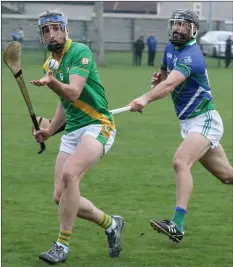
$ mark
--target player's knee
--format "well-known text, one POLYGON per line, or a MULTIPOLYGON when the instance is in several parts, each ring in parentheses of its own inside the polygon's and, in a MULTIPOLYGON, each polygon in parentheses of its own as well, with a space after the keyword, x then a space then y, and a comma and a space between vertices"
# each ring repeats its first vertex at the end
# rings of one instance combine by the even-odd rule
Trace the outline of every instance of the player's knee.
POLYGON ((66 187, 72 184, 77 181, 77 177, 78 177, 77 173, 76 173, 70 169, 65 169, 67 170, 64 170, 62 178, 62 180, 64 187, 66 187))
POLYGON ((222 183, 225 184, 233 184, 233 168, 232 168, 230 169, 228 170, 230 171, 225 171, 225 172, 221 174, 219 178, 222 183))
POLYGON ((173 168, 175 172, 180 172, 178 171, 189 169, 189 167, 185 160, 180 157, 174 157, 173 160, 173 168))
POLYGON ((71 172, 67 170, 65 171, 64 172, 62 177, 62 181, 64 185, 64 187, 66 187, 70 184, 72 183, 73 179, 73 177, 72 172, 71 172))
POLYGON ((233 184, 233 177, 221 177, 220 180, 223 184, 233 184))

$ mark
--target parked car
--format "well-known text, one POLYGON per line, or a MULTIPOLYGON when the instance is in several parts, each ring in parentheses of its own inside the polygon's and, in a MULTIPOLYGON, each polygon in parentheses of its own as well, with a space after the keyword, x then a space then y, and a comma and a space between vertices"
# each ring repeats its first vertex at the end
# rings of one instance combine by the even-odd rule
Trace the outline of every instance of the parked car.
MULTIPOLYGON (((233 32, 227 31, 210 31, 200 38, 200 46, 202 51, 205 56, 220 57, 224 57, 225 55, 225 51, 226 41, 229 36, 233 36, 233 32)), ((233 45, 232 47, 232 57, 233 55, 233 45)))

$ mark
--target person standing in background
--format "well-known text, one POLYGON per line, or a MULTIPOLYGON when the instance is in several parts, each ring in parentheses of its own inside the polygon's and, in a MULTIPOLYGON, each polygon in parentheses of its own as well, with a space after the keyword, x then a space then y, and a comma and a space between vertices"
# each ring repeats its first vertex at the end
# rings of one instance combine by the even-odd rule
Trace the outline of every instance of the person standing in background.
POLYGON ((232 52, 231 53, 233 41, 232 40, 232 36, 229 36, 227 40, 226 41, 225 57, 225 68, 228 68, 231 62, 232 52))
POLYGON ((24 32, 22 27, 19 27, 18 36, 18 40, 22 45, 24 37, 24 32))
POLYGON ((148 54, 148 66, 154 66, 154 61, 156 53, 157 45, 157 41, 155 37, 154 33, 150 33, 152 34, 147 38, 148 54))
POLYGON ((134 55, 135 61, 135 65, 137 66, 141 66, 141 62, 143 51, 145 47, 144 38, 143 36, 140 36, 136 41, 134 44, 134 49, 135 57, 134 55))
POLYGON ((16 30, 14 28, 11 34, 12 38, 12 41, 17 41, 18 39, 18 35, 16 30))

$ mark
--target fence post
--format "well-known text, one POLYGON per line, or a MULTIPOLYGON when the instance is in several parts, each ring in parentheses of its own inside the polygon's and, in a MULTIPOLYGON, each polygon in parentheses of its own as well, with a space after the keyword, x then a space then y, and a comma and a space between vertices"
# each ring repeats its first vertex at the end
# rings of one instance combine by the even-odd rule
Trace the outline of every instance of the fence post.
POLYGON ((221 62, 220 49, 220 44, 218 50, 219 51, 218 56, 218 67, 221 68, 221 62))
POLYGON ((135 65, 135 53, 134 49, 135 35, 135 19, 133 18, 131 18, 131 42, 132 58, 132 65, 135 65))
POLYGON ((104 64, 104 27, 103 8, 103 2, 101 1, 99 2, 95 2, 95 9, 96 19, 97 31, 96 46, 97 48, 96 59, 98 66, 103 66, 104 64))
POLYGON ((88 28, 87 21, 82 22, 85 24, 83 25, 84 31, 84 35, 85 43, 88 44, 88 28))

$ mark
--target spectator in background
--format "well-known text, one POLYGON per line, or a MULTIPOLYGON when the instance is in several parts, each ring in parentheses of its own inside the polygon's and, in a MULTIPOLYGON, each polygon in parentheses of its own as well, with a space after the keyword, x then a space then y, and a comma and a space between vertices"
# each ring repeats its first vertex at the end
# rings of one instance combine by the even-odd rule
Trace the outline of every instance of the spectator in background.
POLYGON ((24 37, 24 32, 22 27, 19 27, 18 36, 18 40, 22 45, 24 37))
POLYGON ((14 41, 17 41, 18 39, 18 34, 16 30, 14 28, 11 35, 12 37, 13 42, 14 41))
POLYGON ((225 68, 228 68, 231 62, 232 52, 231 53, 233 43, 232 39, 232 35, 231 37, 230 35, 226 41, 225 57, 225 68))
POLYGON ((141 62, 143 51, 145 47, 144 38, 143 36, 140 36, 136 41, 134 44, 134 55, 135 65, 137 66, 141 66, 141 62))
POLYGON ((150 33, 152 34, 147 38, 148 54, 148 66, 154 66, 154 62, 156 53, 157 45, 157 41, 154 35, 154 33, 150 33))
POLYGON ((135 44, 137 42, 132 42, 132 49, 133 55, 132 53, 133 56, 132 61, 132 65, 136 65, 136 57, 135 44))

